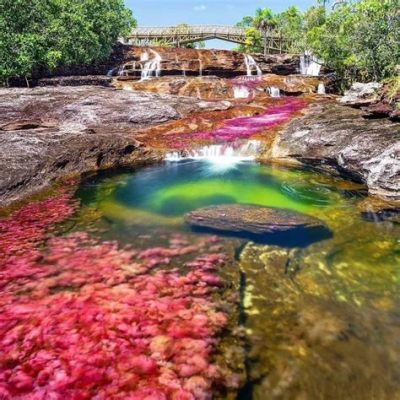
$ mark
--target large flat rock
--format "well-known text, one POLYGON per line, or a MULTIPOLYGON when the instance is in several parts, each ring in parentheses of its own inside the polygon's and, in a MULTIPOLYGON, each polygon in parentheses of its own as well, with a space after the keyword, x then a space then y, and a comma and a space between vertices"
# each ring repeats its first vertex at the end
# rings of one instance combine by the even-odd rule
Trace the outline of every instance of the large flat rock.
POLYGON ((0 89, 0 206, 5 205, 31 194, 51 184, 59 178, 105 168, 132 165, 159 159, 160 155, 152 149, 145 146, 136 140, 136 132, 142 128, 181 118, 189 113, 211 110, 224 110, 230 107, 228 102, 208 102, 190 98, 126 91, 94 86, 83 86, 79 87, 43 87, 32 89, 0 89))
POLYGON ((215 230, 256 235, 260 235, 290 231, 295 229, 320 228, 324 227, 324 223, 313 217, 304 214, 282 209, 252 205, 245 205, 233 204, 227 205, 214 206, 198 209, 185 215, 185 219, 186 223, 193 227, 213 229, 215 230))

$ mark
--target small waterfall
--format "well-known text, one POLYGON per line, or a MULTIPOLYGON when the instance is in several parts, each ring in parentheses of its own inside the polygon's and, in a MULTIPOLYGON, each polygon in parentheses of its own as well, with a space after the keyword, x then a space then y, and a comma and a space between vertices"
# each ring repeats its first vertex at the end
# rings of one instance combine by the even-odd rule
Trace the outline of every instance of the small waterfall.
POLYGON ((272 86, 267 88, 267 92, 269 93, 271 97, 278 98, 281 96, 280 93, 280 89, 276 87, 272 87, 272 86))
POLYGON ((242 85, 235 85, 233 88, 234 94, 234 98, 248 98, 250 95, 251 94, 249 89, 246 86, 242 85))
POLYGON ((109 70, 106 75, 108 77, 112 77, 117 68, 113 68, 109 70))
POLYGON ((199 63, 199 76, 202 77, 203 75, 203 64, 201 59, 200 58, 198 59, 199 63))
POLYGON ((322 62, 313 56, 310 52, 306 51, 305 51, 303 55, 300 56, 300 73, 303 75, 315 76, 319 76, 322 65, 322 62))
POLYGON ((326 94, 326 89, 324 83, 320 82, 322 83, 319 83, 317 91, 318 94, 322 95, 326 94))
POLYGON ((244 59, 246 67, 247 72, 247 76, 252 76, 253 74, 253 70, 255 70, 257 76, 262 76, 262 71, 252 56, 250 55, 245 54, 244 57, 244 59))
POLYGON ((248 140, 250 141, 236 143, 222 144, 215 144, 201 147, 201 148, 189 150, 186 152, 171 152, 166 154, 165 159, 166 161, 177 162, 184 160, 199 160, 206 161, 213 164, 221 166, 221 168, 228 168, 233 166, 240 162, 254 160, 259 152, 261 146, 261 142, 256 140, 248 140))
POLYGON ((161 64, 162 58, 159 53, 152 49, 151 49, 141 55, 140 61, 144 63, 142 70, 141 76, 141 80, 149 79, 154 76, 155 77, 159 77, 161 74, 161 64), (152 58, 149 53, 154 56, 152 58))

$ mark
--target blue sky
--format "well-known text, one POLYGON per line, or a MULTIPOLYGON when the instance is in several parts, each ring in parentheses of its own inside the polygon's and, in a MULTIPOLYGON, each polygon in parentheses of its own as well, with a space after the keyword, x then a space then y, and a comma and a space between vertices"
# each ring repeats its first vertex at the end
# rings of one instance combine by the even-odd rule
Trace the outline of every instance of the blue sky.
MULTIPOLYGON (((262 7, 268 7, 277 12, 284 10, 291 5, 295 5, 303 10, 316 3, 316 0, 268 0, 264 1, 248 0, 125 0, 126 5, 133 10, 134 14, 137 19, 140 26, 152 26, 175 25, 180 23, 199 24, 210 24, 233 25, 245 15, 252 15, 257 8, 262 7)), ((209 41, 206 47, 223 48, 231 48, 232 46, 219 41, 209 41)))

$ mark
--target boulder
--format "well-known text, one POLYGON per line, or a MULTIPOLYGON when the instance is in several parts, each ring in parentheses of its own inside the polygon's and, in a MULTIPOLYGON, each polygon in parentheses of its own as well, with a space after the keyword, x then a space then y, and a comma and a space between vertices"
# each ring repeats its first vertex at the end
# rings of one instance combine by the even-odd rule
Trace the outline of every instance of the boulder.
POLYGON ((317 170, 348 178, 367 185, 369 193, 390 200, 400 200, 400 124, 386 119, 378 120, 364 118, 364 111, 327 102, 311 106, 305 116, 291 122, 279 135, 275 140, 269 153, 264 155, 264 159, 288 163, 299 162, 313 167, 317 170))
POLYGON ((293 233, 299 236, 297 239, 303 239, 304 233, 318 232, 321 233, 321 237, 325 237, 327 232, 323 222, 316 218, 289 210, 253 205, 229 204, 202 208, 188 213, 184 217, 186 223, 195 229, 206 230, 212 230, 220 232, 224 232, 258 241, 264 236, 268 235, 293 233))
POLYGON ((369 83, 354 83, 349 90, 345 92, 344 96, 339 99, 340 104, 356 107, 368 106, 376 102, 379 98, 379 91, 383 85, 377 82, 371 82, 369 83))

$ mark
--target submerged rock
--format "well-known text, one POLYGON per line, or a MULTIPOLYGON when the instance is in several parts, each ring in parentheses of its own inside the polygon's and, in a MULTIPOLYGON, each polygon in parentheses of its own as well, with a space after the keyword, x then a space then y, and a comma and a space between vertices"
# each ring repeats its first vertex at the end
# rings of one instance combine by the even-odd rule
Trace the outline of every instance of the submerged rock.
POLYGON ((196 210, 186 214, 185 219, 186 223, 196 229, 223 232, 253 240, 259 242, 277 242, 286 247, 299 246, 304 246, 316 240, 320 240, 329 236, 329 231, 319 219, 303 214, 283 209, 250 205, 230 204, 232 205, 224 205, 207 207, 196 210), (313 233, 316 233, 316 237, 313 237, 313 233))

